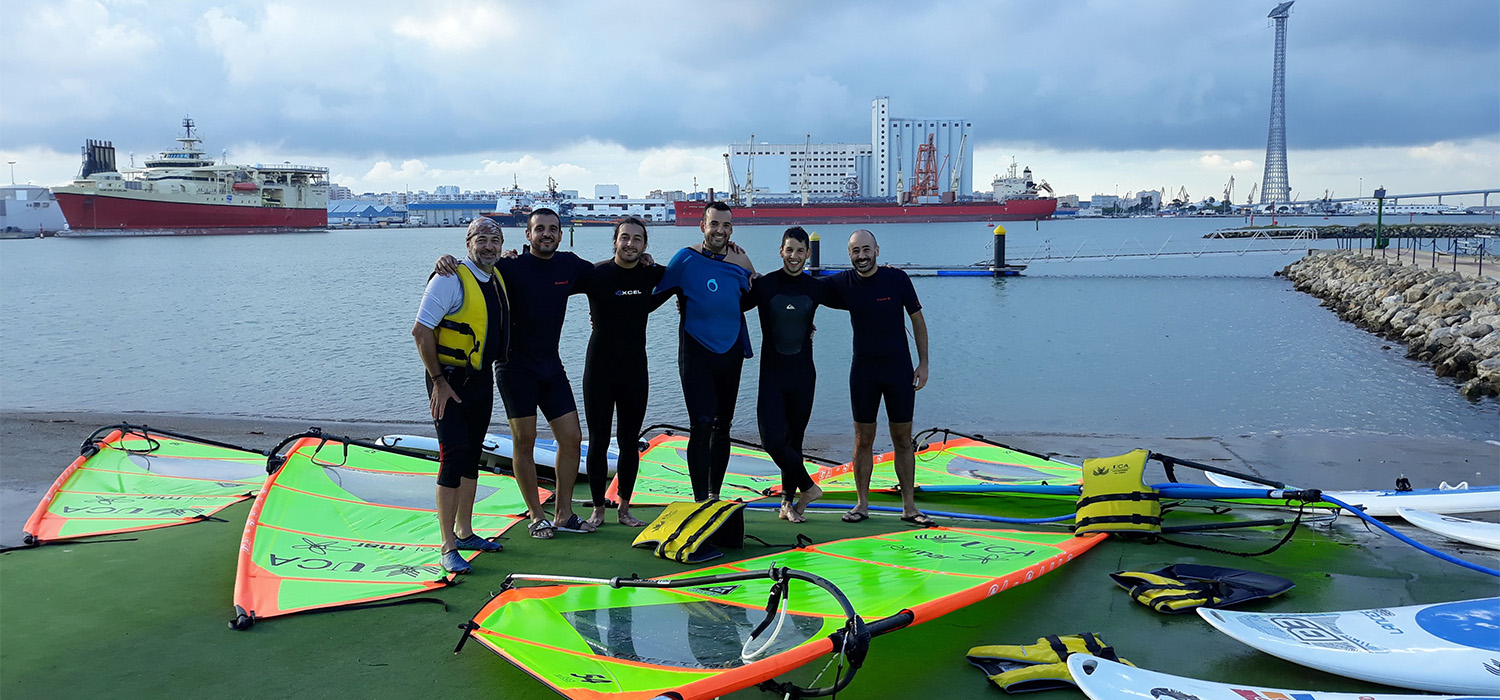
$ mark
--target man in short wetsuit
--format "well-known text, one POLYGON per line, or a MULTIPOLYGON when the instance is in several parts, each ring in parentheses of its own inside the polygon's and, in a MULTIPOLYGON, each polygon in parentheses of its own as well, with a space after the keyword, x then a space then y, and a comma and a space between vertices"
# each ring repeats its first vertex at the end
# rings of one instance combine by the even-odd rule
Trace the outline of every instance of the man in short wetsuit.
POLYGON ((916 293, 905 271, 877 265, 879 250, 874 234, 861 228, 850 236, 848 250, 852 268, 829 278, 831 293, 826 306, 848 309, 853 333, 853 357, 850 374, 850 397, 856 436, 853 461, 859 503, 842 517, 847 522, 860 522, 868 517, 869 486, 873 468, 873 446, 880 403, 884 400, 895 454, 895 466, 903 501, 903 521, 930 527, 934 522, 916 508, 914 493, 915 452, 911 440, 915 392, 925 385, 928 375, 928 332, 916 293), (913 368, 907 343, 904 313, 909 315, 918 355, 918 364, 913 368))
MULTIPOLYGON (((577 476, 581 442, 581 430, 572 390, 559 356, 559 342, 568 300, 579 278, 594 266, 571 252, 557 252, 561 237, 560 218, 552 209, 540 208, 530 214, 526 235, 530 249, 516 258, 500 258, 496 264, 507 285, 513 317, 508 359, 495 365, 496 381, 506 410, 513 443, 512 464, 533 521, 528 528, 534 538, 549 539, 556 528, 568 532, 594 532, 595 526, 572 512, 572 495, 577 476), (538 408, 547 419, 558 445, 556 464, 555 523, 546 519, 539 501, 533 452, 537 434, 536 420, 538 408)), ((449 255, 439 259, 437 271, 443 274, 453 261, 449 255)))
POLYGON ((613 236, 614 258, 597 264, 578 281, 578 289, 589 298, 593 329, 589 342, 583 380, 583 398, 591 447, 586 459, 589 484, 593 500, 593 512, 588 522, 601 526, 605 518, 608 477, 607 447, 611 438, 611 422, 618 413, 618 436, 621 447, 617 463, 618 491, 618 522, 631 527, 643 527, 646 523, 630 515, 630 501, 637 476, 640 456, 636 444, 646 413, 649 384, 646 359, 646 326, 649 315, 671 295, 653 293, 666 268, 641 261, 647 246, 647 231, 643 221, 631 216, 616 223, 613 236))
POLYGON ((430 408, 440 445, 440 467, 437 480, 436 503, 442 538, 441 565, 449 573, 468 573, 472 568, 457 550, 501 551, 501 546, 474 533, 472 517, 482 445, 492 414, 493 390, 489 376, 492 365, 506 360, 510 316, 505 289, 494 267, 503 246, 502 228, 487 218, 471 223, 466 236, 467 257, 457 275, 429 277, 412 333, 426 371, 430 408))
POLYGON ((717 500, 728 466, 730 451, 729 432, 737 400, 743 361, 752 355, 740 299, 749 289, 749 276, 754 270, 747 257, 734 251, 730 243, 732 216, 730 208, 722 202, 710 202, 699 225, 704 235, 704 243, 680 250, 670 261, 656 292, 675 292, 683 299, 679 339, 679 370, 691 431, 686 457, 695 501, 717 500))
POLYGON ((782 518, 795 522, 805 522, 804 513, 808 504, 823 494, 808 474, 803 459, 802 444, 813 406, 816 375, 812 351, 813 314, 829 293, 827 284, 803 272, 809 253, 809 236, 802 227, 791 227, 784 232, 779 252, 784 264, 781 269, 755 278, 743 304, 747 308, 758 308, 762 340, 757 406, 757 415, 762 446, 782 471, 782 518))

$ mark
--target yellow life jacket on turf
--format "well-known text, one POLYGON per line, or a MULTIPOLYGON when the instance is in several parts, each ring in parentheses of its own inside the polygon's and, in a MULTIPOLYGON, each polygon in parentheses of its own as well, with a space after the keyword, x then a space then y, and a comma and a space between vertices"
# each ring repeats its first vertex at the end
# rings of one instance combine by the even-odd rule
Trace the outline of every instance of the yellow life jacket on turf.
POLYGON ((744 502, 716 500, 702 503, 688 502, 676 502, 666 507, 656 520, 649 524, 633 542, 632 547, 653 548, 656 556, 681 563, 696 563, 723 556, 714 546, 742 549, 745 537, 743 514, 744 502))
POLYGON ((1068 669, 1067 658, 1074 653, 1085 653, 1134 666, 1129 661, 1118 657, 1114 649, 1095 634, 1084 633, 1078 635, 1046 636, 1029 645, 990 645, 971 648, 967 655, 969 662, 984 671, 991 682, 1010 693, 1016 693, 1077 687, 1068 669))
POLYGON ((1150 453, 1142 448, 1119 456, 1084 460, 1081 496, 1077 504, 1075 535, 1080 535, 1097 532, 1155 534, 1161 531, 1160 495, 1144 483, 1144 468, 1150 453))
MULTIPOLYGON (((483 368, 484 348, 488 332, 489 310, 480 282, 468 265, 459 262, 457 274, 462 287, 462 304, 457 311, 443 317, 436 330, 436 341, 439 362, 444 365, 479 370, 483 368)), ((503 279, 497 270, 490 278, 502 307, 506 306, 506 291, 503 279)))

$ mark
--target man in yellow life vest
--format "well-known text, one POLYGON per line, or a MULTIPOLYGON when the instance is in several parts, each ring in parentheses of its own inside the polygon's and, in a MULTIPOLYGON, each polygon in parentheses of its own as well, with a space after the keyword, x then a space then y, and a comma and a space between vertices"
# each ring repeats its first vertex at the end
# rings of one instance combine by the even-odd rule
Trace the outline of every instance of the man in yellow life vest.
MULTIPOLYGON (((481 216, 469 225, 466 238, 467 258, 458 267, 458 275, 429 277, 412 332, 426 373, 429 403, 440 446, 440 466, 435 499, 442 539, 441 564, 446 571, 460 574, 472 571, 460 550, 501 551, 501 545, 477 535, 473 529, 473 511, 482 446, 492 415, 494 388, 490 378, 494 363, 505 361, 509 342, 510 310, 503 280, 495 269, 505 239, 499 224, 481 216)), ((534 516, 540 513, 540 506, 529 503, 537 498, 534 488, 527 500, 534 516)))

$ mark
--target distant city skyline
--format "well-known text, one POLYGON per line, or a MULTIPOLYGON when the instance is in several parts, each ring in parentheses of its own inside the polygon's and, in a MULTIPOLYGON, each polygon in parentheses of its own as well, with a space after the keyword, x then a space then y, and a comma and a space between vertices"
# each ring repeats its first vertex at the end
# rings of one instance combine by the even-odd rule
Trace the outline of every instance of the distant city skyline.
MULTIPOLYGON (((708 16, 697 5, 666 2, 553 6, 459 1, 424 5, 420 13, 400 2, 161 4, 67 0, 42 6, 8 7, 0 32, 9 84, 0 112, 0 156, 15 163, 15 180, 52 186, 73 179, 84 138, 113 140, 123 164, 168 147, 185 113, 197 120, 208 152, 246 163, 287 160, 328 166, 333 180, 359 193, 456 186, 470 190, 543 189, 548 177, 587 196, 597 184, 618 184, 626 194, 727 187, 721 155, 735 141, 853 143, 869 140, 870 99, 889 95, 894 117, 972 119, 973 189, 982 190, 1015 159, 1061 194, 1111 194, 1186 187, 1193 198, 1220 196, 1231 175, 1241 203, 1263 170, 1274 39, 1269 1, 1208 4, 1179 0, 1076 7, 958 0, 917 8, 901 3, 730 2, 708 16), (662 27, 622 40, 619 27, 662 27)), ((1485 0, 1422 3, 1303 0, 1293 7, 1287 50, 1287 141, 1293 197, 1368 195, 1378 185, 1396 193, 1500 185, 1500 4, 1485 0)))

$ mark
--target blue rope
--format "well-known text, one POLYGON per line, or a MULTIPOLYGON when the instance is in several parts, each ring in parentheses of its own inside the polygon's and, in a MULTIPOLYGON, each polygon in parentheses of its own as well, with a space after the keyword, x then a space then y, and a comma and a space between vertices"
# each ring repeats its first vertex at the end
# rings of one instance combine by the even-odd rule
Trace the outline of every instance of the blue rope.
POLYGON ((1461 559, 1437 550, 1416 541, 1400 533, 1366 513, 1362 509, 1352 506, 1324 493, 1321 500, 1337 505, 1376 527, 1382 531, 1422 551, 1449 562, 1475 571, 1493 576, 1500 577, 1500 570, 1495 569, 1461 559))
MULTIPOLYGON (((1048 518, 1011 518, 945 511, 923 510, 922 512, 928 515, 951 518, 1011 524, 1039 524, 1072 521, 1076 514, 1070 514, 1048 518)), ((810 503, 807 508, 830 510, 846 509, 851 508, 852 504, 820 503, 810 503)), ((746 502, 746 507, 768 509, 780 507, 780 503, 773 501, 746 502)), ((903 508, 892 506, 878 506, 872 505, 868 507, 869 511, 900 513, 904 512, 903 508)))

